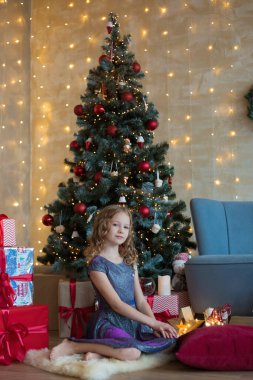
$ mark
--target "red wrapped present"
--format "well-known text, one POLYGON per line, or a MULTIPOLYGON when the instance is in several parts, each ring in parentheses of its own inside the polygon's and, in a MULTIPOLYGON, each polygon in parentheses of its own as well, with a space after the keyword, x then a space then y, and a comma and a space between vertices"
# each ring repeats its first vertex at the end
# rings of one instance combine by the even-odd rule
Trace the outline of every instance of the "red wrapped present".
POLYGON ((10 219, 4 214, 0 214, 0 246, 4 247, 5 246, 15 246, 16 244, 16 238, 15 221, 14 219, 10 219))
POLYGON ((33 306, 12 307, 0 310, 0 364, 8 365, 17 360, 21 363, 24 359, 26 352, 31 349, 39 349, 48 347, 48 305, 31 305, 33 306))
POLYGON ((0 247, 0 308, 4 308, 14 306, 23 306, 32 304, 33 300, 33 264, 34 248, 5 247, 0 247))
POLYGON ((179 315, 178 309, 179 310, 178 304, 179 300, 177 295, 167 295, 161 296, 157 295, 147 296, 146 298, 156 318, 156 319, 160 320, 164 322, 168 321, 168 319, 175 318, 179 315))
POLYGON ((80 338, 86 336, 86 331, 87 323, 95 309, 95 292, 92 285, 90 281, 83 281, 69 280, 71 281, 59 280, 59 292, 58 296, 59 310, 59 335, 61 338, 66 337, 73 337, 80 338))

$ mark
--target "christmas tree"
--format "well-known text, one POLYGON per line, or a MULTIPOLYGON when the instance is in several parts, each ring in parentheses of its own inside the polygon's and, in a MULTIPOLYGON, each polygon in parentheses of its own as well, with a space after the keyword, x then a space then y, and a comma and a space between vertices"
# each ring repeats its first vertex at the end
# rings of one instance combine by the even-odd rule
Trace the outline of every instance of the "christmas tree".
POLYGON ((248 103, 247 110, 248 110, 247 114, 248 118, 251 118, 249 119, 253 120, 253 86, 249 91, 245 96, 245 97, 248 101, 248 103))
POLYGON ((74 139, 69 145, 74 157, 72 161, 66 158, 65 163, 69 165, 71 176, 66 183, 60 183, 58 187, 58 199, 45 207, 47 212, 42 219, 43 224, 51 227, 51 233, 48 237, 47 245, 43 249, 44 254, 37 259, 44 264, 53 264, 55 270, 66 269, 73 276, 86 278, 86 266, 83 250, 87 246, 92 227, 94 213, 106 205, 118 203, 128 207, 132 211, 135 231, 135 245, 139 253, 139 274, 143 277, 172 274, 172 261, 178 252, 188 252, 188 248, 196 246, 190 239, 190 218, 183 215, 186 207, 185 202, 175 200, 176 196, 172 189, 173 167, 165 163, 165 157, 169 147, 168 143, 153 144, 154 132, 158 126, 158 112, 153 103, 141 92, 142 86, 140 82, 144 77, 140 64, 136 60, 134 54, 128 50, 131 35, 120 36, 118 17, 110 12, 107 27, 108 34, 102 47, 103 53, 98 60, 100 64, 89 72, 85 94, 81 98, 81 103, 74 107, 78 129, 74 139))

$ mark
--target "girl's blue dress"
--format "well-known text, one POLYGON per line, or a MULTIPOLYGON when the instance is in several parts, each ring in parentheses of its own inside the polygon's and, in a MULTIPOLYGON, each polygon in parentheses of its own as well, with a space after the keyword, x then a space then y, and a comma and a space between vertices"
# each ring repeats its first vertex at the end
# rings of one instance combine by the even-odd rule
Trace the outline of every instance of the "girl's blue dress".
MULTIPOLYGON (((166 349, 176 342, 177 338, 158 338, 153 334, 153 330, 148 326, 127 318, 115 312, 108 304, 95 287, 99 307, 92 319, 89 325, 86 339, 82 339, 70 338, 75 341, 104 344, 116 348, 121 348, 134 347, 145 353, 155 353, 166 349)), ((118 264, 112 262, 101 256, 95 256, 90 263, 88 271, 97 271, 105 273, 113 287, 118 294, 122 301, 136 309, 134 295, 134 271, 132 267, 123 262, 118 264)))

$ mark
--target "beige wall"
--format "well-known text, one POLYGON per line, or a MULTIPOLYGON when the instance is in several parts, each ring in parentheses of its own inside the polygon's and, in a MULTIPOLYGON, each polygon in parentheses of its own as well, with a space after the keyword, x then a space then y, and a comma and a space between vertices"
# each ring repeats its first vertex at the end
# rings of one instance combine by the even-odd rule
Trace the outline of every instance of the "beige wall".
MULTIPOLYGON (((37 255, 45 243, 50 229, 41 224, 41 217, 44 213, 43 206, 56 198, 57 185, 69 177, 62 161, 69 156, 68 145, 76 129, 73 107, 79 103, 80 95, 85 92, 86 86, 85 78, 89 70, 97 64, 106 30, 107 15, 111 10, 119 15, 122 34, 131 33, 132 41, 130 47, 146 74, 143 84, 144 88, 160 113, 160 126, 155 134, 156 142, 166 140, 170 142, 168 160, 175 168, 173 184, 178 198, 185 200, 188 206, 191 197, 200 196, 221 199, 252 200, 253 122, 247 118, 247 103, 244 96, 253 84, 252 24, 253 2, 246 0, 221 1, 217 0, 130 0, 122 2, 111 0, 104 1, 96 0, 51 1, 32 0, 31 61, 32 66, 31 79, 31 141, 32 165, 31 208, 28 207, 29 189, 21 194, 22 204, 19 208, 7 208, 12 216, 29 215, 32 225, 27 234, 31 233, 31 240, 23 242, 35 246, 37 255)), ((2 198, 8 203, 8 196, 15 189, 16 179, 3 164, 3 174, 8 178, 9 186, 0 185, 2 198)), ((7 120, 13 116, 11 110, 2 113, 7 120)), ((11 92, 5 91, 8 101, 14 96, 11 92)), ((7 9, 13 3, 20 2, 9 0, 7 9)), ((9 48, 13 49, 17 46, 13 43, 9 48)), ((20 154, 26 154, 24 146, 20 154)), ((7 29, 7 25, 2 25, 3 30, 7 29)), ((24 39, 28 38, 24 29, 24 39)), ((6 5, 0 5, 2 11, 6 5)), ((17 142, 19 136, 14 135, 17 142)))
POLYGON ((16 220, 17 238, 17 244, 20 246, 27 246, 31 244, 30 239, 30 176, 32 167, 30 157, 31 153, 30 126, 30 1, 19 2, 11 0, 7 2, 0 0, 0 212, 16 220))

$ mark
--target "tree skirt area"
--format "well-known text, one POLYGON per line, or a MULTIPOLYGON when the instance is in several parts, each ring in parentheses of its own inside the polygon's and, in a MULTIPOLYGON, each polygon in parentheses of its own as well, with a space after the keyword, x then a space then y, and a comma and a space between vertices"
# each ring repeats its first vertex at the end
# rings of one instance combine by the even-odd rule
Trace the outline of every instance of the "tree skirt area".
POLYGON ((53 361, 49 360, 49 350, 47 348, 39 350, 29 350, 26 355, 24 363, 46 371, 87 380, 104 380, 117 373, 124 373, 158 367, 175 360, 174 354, 159 353, 153 354, 142 354, 138 360, 128 361, 122 361, 115 359, 107 358, 97 359, 93 359, 89 361, 83 361, 81 355, 74 355, 61 357, 54 360, 53 361))

